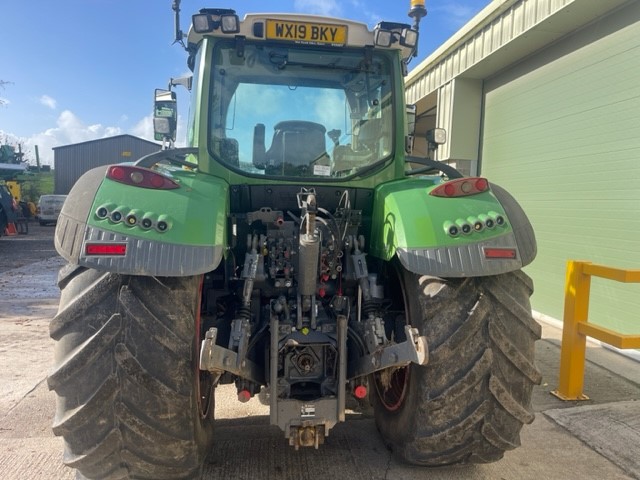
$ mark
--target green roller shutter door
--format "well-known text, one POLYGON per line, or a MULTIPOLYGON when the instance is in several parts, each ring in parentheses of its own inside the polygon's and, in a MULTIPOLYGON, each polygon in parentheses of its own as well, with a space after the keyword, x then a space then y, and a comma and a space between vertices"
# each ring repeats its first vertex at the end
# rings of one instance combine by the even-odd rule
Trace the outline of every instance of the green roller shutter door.
MULTIPOLYGON (((538 257, 526 271, 534 278, 536 291, 532 299, 534 309, 558 319, 562 318, 566 262, 570 259, 580 259, 622 268, 640 269, 640 2, 634 2, 631 6, 613 13, 485 83, 485 99, 481 163, 481 174, 512 192, 530 216, 538 238, 538 257)), ((640 284, 627 285, 594 278, 591 289, 590 318, 593 322, 627 333, 640 333, 640 284)))

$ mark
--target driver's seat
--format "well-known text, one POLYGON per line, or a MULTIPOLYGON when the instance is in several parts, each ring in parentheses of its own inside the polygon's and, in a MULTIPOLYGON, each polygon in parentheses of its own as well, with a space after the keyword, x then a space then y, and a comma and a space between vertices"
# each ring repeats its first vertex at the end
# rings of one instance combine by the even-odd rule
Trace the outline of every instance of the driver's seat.
POLYGON ((279 166, 285 164, 293 166, 310 166, 321 158, 327 157, 325 136, 326 128, 322 125, 314 122, 294 120, 296 121, 282 121, 274 126, 274 134, 271 146, 266 153, 266 164, 270 166, 279 166))

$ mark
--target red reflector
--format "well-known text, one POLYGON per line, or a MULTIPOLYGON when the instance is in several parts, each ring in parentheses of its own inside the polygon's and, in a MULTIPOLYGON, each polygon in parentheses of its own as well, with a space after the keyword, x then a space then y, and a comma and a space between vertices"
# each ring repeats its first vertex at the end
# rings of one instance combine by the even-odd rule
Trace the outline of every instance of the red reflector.
POLYGON ((251 398, 251 393, 247 390, 245 389, 238 392, 238 400, 243 403, 244 403, 248 402, 251 398))
POLYGON ((354 392, 355 397, 359 399, 364 399, 367 395, 367 389, 364 385, 360 385, 355 387, 354 392))
POLYGON ((514 248, 484 248, 485 258, 508 259, 515 259, 517 254, 516 249, 514 248))
POLYGON ((122 256, 126 255, 126 250, 127 246, 126 243, 114 243, 104 244, 92 243, 88 243, 85 247, 85 251, 86 255, 99 256, 101 255, 106 256, 122 256))
POLYGON ((438 186, 431 191, 430 195, 442 197, 459 197, 472 195, 484 192, 489 190, 489 183, 485 178, 479 177, 466 177, 448 181, 438 186))

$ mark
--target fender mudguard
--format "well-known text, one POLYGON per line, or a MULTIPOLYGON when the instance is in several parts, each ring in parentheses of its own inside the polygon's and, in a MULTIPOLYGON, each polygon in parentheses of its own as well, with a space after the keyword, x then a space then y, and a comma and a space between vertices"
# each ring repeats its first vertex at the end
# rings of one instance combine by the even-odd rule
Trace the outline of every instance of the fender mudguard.
POLYGON ((218 267, 225 250, 228 206, 228 184, 219 178, 178 167, 162 167, 157 170, 180 185, 175 189, 161 189, 143 188, 114 181, 105 177, 108 165, 87 171, 74 185, 63 206, 55 231, 55 245, 57 252, 70 263, 101 270, 124 274, 156 276, 187 276, 205 273, 218 267))
POLYGON ((420 274, 444 277, 468 277, 494 275, 520 269, 532 261, 536 254, 536 242, 532 226, 521 207, 510 194, 500 187, 492 184, 489 191, 463 197, 449 198, 437 197, 428 193, 443 181, 438 176, 404 179, 381 185, 375 190, 370 251, 372 256, 388 261, 396 257, 407 270, 420 274), (458 227, 458 235, 450 235, 451 226, 458 227), (463 225, 469 226, 468 232, 463 233, 463 225))

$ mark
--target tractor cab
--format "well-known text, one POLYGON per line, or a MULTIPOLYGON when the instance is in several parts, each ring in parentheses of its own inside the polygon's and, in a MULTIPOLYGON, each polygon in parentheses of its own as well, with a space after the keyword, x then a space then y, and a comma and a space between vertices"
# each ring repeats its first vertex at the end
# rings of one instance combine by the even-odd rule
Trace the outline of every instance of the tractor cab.
POLYGON ((362 23, 304 15, 278 14, 251 14, 241 20, 231 9, 202 9, 193 19, 186 47, 190 54, 189 64, 194 69, 194 87, 201 97, 200 119, 193 111, 188 134, 189 143, 207 144, 209 162, 199 159, 200 170, 214 173, 220 166, 242 176, 277 179, 300 178, 321 181, 352 178, 392 163, 398 150, 404 154, 405 141, 396 142, 398 128, 407 135, 402 82, 402 75, 417 43, 418 32, 408 24, 381 22, 371 31, 362 23))

